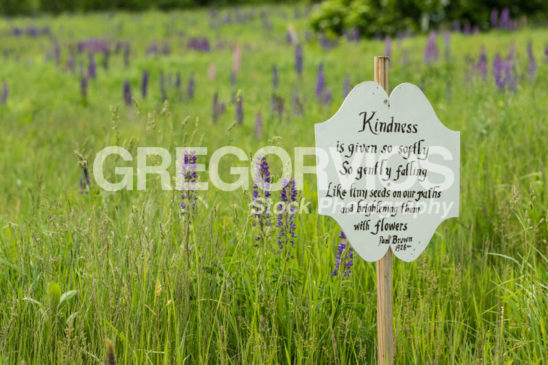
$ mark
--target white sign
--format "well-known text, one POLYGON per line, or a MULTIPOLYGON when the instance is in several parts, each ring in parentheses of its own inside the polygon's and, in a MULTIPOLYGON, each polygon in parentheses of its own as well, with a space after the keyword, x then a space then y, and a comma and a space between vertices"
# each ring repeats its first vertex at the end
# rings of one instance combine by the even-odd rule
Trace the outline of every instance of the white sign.
POLYGON ((334 217, 359 255, 367 261, 376 261, 382 258, 389 248, 400 260, 411 261, 417 258, 426 247, 438 225, 446 219, 458 216, 459 206, 460 133, 448 129, 440 122, 427 98, 417 86, 407 83, 398 85, 389 96, 379 84, 370 81, 361 83, 352 89, 335 115, 325 122, 314 125, 317 153, 318 207, 320 214, 334 217))

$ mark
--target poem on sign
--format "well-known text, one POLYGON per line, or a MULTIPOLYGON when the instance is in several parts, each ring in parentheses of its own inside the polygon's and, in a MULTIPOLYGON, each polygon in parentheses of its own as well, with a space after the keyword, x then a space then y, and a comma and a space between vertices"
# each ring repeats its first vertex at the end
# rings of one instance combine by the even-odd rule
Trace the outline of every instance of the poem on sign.
POLYGON ((358 216, 359 218, 353 225, 353 230, 369 232, 379 245, 392 244, 395 250, 406 250, 413 245, 413 236, 407 233, 409 226, 409 217, 414 218, 421 214, 442 214, 450 209, 441 199, 443 192, 439 185, 432 183, 429 178, 432 173, 439 174, 444 171, 439 165, 428 161, 431 153, 431 142, 426 139, 417 123, 396 120, 393 116, 386 120, 380 120, 376 111, 366 110, 356 115, 354 140, 337 139, 335 145, 329 147, 336 170, 336 178, 329 180, 323 198, 332 200, 333 214, 358 216))

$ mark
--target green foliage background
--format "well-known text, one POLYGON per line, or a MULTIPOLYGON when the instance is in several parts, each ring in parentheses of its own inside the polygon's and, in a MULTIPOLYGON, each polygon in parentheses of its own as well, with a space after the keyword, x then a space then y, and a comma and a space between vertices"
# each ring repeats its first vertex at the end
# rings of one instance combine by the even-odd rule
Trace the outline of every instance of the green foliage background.
POLYGON ((313 27, 319 31, 339 35, 346 30, 355 28, 360 30, 361 34, 366 36, 383 35, 395 35, 406 30, 419 31, 442 27, 451 28, 454 21, 459 21, 461 26, 467 23, 485 30, 490 28, 490 14, 493 9, 497 9, 499 16, 503 8, 508 8, 513 19, 519 19, 523 22, 523 17, 527 17, 534 22, 547 21, 548 11, 548 2, 541 0, 524 1, 496 0, 471 1, 467 0, 433 0, 429 1, 417 0, 325 0, 314 13, 311 22, 313 27))

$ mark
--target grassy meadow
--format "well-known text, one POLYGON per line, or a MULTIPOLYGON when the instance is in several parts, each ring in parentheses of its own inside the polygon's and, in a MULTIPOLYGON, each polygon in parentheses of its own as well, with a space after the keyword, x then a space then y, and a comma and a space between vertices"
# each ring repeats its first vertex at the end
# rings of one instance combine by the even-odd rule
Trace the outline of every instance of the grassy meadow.
MULTIPOLYGON (((109 145, 123 146, 135 156, 138 146, 156 146, 168 149, 175 158, 175 147, 208 147, 208 156, 197 156, 203 165, 217 148, 227 145, 239 147, 250 156, 249 162, 226 156, 221 167, 223 178, 231 182, 230 167, 250 167, 253 153, 264 145, 281 146, 293 155, 293 147, 314 146, 314 124, 328 119, 342 103, 345 77, 353 84, 373 79, 373 56, 385 54, 385 40, 342 40, 328 50, 308 28, 306 8, 266 7, 176 12, 114 13, 28 18, 0 19, 0 83, 5 82, 6 103, 0 103, 0 364, 101 364, 107 357, 106 338, 113 342, 117 364, 371 364, 376 362, 376 265, 355 257, 351 275, 333 275, 340 229, 332 219, 318 215, 315 176, 307 175, 299 197, 309 203, 309 213, 296 214, 296 237, 290 260, 278 252, 276 223, 261 242, 249 208, 253 190, 220 191, 214 188, 200 192, 195 214, 182 215, 179 191, 162 191, 158 176, 149 177, 147 190, 103 191, 94 181, 92 167, 97 152, 109 145), (89 69, 87 52, 77 52, 78 42, 100 38, 111 46, 106 70, 102 54, 95 55, 96 77, 88 79, 86 98, 81 94, 81 80, 89 69), (295 46, 287 41, 288 26, 293 27, 303 48, 303 75, 295 72, 295 46), (323 63, 327 87, 333 96, 318 101, 315 94, 318 64, 323 63), (44 36, 14 35, 14 30, 32 26, 50 29, 44 36), (210 52, 188 48, 190 38, 208 38, 210 52), (211 111, 214 93, 226 107, 214 124, 211 111), (241 66, 235 82, 231 83, 235 46, 241 49, 241 66), (274 91, 284 102, 283 114, 275 114, 270 103, 274 91), (92 186, 83 190, 80 185, 86 160, 92 186), (235 99, 242 97, 243 125, 237 124, 235 99), (150 75, 146 99, 140 94, 143 71, 150 75), (124 81, 128 80, 133 98, 131 105, 124 104, 124 81), (131 45, 126 64, 122 50, 115 51, 116 42, 131 45), (263 122, 262 133, 255 135, 255 118, 260 111, 263 122), (279 84, 273 92, 273 64, 278 68, 279 84), (187 91, 191 77, 196 87, 192 99, 187 91), (157 41, 159 52, 147 51, 157 41)), ((394 318, 397 364, 546 364, 548 349, 548 64, 544 49, 548 44, 548 28, 526 27, 514 32, 496 31, 471 35, 453 32, 448 41, 438 32, 439 58, 427 66, 423 60, 427 34, 391 40, 390 88, 407 81, 421 86, 444 125, 461 133, 461 190, 460 217, 443 223, 422 255, 410 264, 394 259, 394 318), (512 74, 516 86, 502 90, 494 83, 493 62, 496 54, 513 59, 512 74), (487 56, 487 73, 484 80, 477 64, 483 46, 487 56), (531 74, 527 45, 531 41, 537 71, 531 74)), ((114 174, 114 166, 135 167, 137 162, 112 158, 108 160, 104 173, 111 182, 121 179, 114 174)), ((269 162, 274 176, 280 176, 280 164, 273 156, 269 162)), ((172 162, 170 170, 173 178, 181 171, 172 162)), ((199 172, 199 181, 208 181, 208 173, 199 172)))

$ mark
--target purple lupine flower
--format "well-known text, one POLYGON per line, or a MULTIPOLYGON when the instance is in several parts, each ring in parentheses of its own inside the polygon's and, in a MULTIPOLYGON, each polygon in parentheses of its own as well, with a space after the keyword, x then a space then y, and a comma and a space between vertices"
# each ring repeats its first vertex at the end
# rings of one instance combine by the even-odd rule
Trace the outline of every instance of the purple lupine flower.
POLYGON ((208 39, 204 37, 204 38, 190 38, 187 44, 187 47, 194 50, 209 53, 211 49, 210 43, 208 39))
POLYGON ((360 34, 358 29, 356 28, 350 28, 352 29, 348 29, 345 33, 345 35, 348 41, 352 42, 356 42, 359 41, 360 37, 360 34))
POLYGON ((337 254, 335 263, 335 267, 332 273, 333 276, 338 276, 341 265, 342 263, 345 270, 344 275, 345 277, 350 275, 352 271, 354 254, 354 250, 350 245, 343 231, 342 230, 339 237, 341 240, 337 246, 337 254))
POLYGON ((502 59, 499 54, 497 54, 494 59, 493 64, 493 73, 495 81, 496 86, 500 89, 504 89, 505 87, 506 81, 503 75, 503 73, 505 69, 505 63, 502 59))
POLYGON ((491 28, 496 28, 498 21, 498 9, 495 8, 491 10, 490 17, 490 22, 491 28))
POLYGON ((343 90, 343 98, 344 98, 349 94, 350 90, 350 78, 348 74, 347 74, 344 79, 343 90))
POLYGON ((87 72, 87 77, 90 78, 95 78, 96 74, 96 65, 95 61, 94 56, 93 54, 90 54, 89 58, 89 62, 87 72))
POLYGON ((270 224, 270 198, 271 194, 270 190, 271 178, 270 169, 265 156, 259 157, 255 163, 255 168, 256 172, 254 176, 253 197, 252 201, 254 218, 253 226, 258 226, 260 231, 260 235, 256 237, 256 241, 266 238, 266 231, 270 224))
POLYGON ((196 213, 197 200, 198 198, 196 192, 196 184, 198 176, 197 173, 197 168, 196 164, 197 158, 195 151, 186 151, 183 153, 182 174, 182 183, 181 192, 182 190, 180 207, 183 214, 196 213))
POLYGON ((243 123, 244 114, 243 113, 243 97, 240 93, 236 98, 236 120, 238 125, 242 125, 243 123))
POLYGON ((405 48, 402 52, 402 65, 404 66, 408 64, 409 62, 409 51, 406 49, 405 48))
POLYGON ((8 86, 6 80, 3 80, 2 86, 2 90, 1 103, 5 105, 7 102, 9 92, 8 90, 8 86))
POLYGON ((259 112, 258 112, 255 119, 255 124, 254 135, 255 139, 259 139, 261 138, 263 125, 261 113, 259 112))
POLYGON ((212 107, 212 115, 213 123, 216 123, 219 113, 219 103, 218 92, 215 92, 213 96, 212 107))
POLYGON ((479 72, 483 80, 485 81, 487 76, 487 57, 485 49, 486 48, 482 46, 479 58, 477 64, 477 69, 479 72))
POLYGON ((194 75, 195 74, 191 73, 187 85, 187 93, 188 99, 192 99, 194 97, 195 91, 195 84, 194 75))
POLYGON ((103 54, 103 61, 102 66, 103 64, 103 69, 108 70, 108 66, 110 53, 110 49, 106 49, 102 52, 103 54))
POLYGON ((66 69, 72 72, 74 72, 75 68, 75 58, 73 54, 71 53, 70 53, 67 59, 66 64, 66 69))
POLYGON ((82 98, 85 101, 87 99, 87 95, 88 81, 86 77, 82 77, 81 79, 80 86, 80 90, 82 98))
POLYGON ((278 76, 278 69, 276 65, 274 64, 272 67, 272 75, 273 73, 272 80, 272 86, 274 90, 276 90, 278 86, 279 81, 278 76))
POLYGON ((511 60, 505 60, 504 63, 505 81, 506 85, 510 91, 514 91, 515 92, 517 88, 517 77, 515 77, 515 75, 513 71, 513 61, 511 60))
POLYGON ((294 179, 289 180, 285 179, 282 182, 282 187, 280 195, 280 200, 283 204, 283 209, 278 214, 278 218, 276 226, 279 230, 278 237, 278 241, 279 249, 282 250, 290 247, 294 247, 296 235, 296 228, 295 217, 297 197, 296 183, 294 179))
POLYGON ((145 55, 157 55, 158 53, 158 45, 157 41, 154 41, 146 48, 145 55))
POLYGON ((444 40, 444 56, 446 61, 449 61, 450 57, 450 38, 451 34, 449 31, 445 31, 444 34, 443 38, 444 40))
POLYGON ((499 27, 502 29, 510 30, 511 28, 510 12, 508 8, 506 6, 502 11, 500 16, 499 27))
POLYGON ((548 46, 546 47, 545 48, 544 52, 545 58, 545 59, 548 63, 548 46))
POLYGON ((536 76, 537 70, 537 65, 536 61, 534 57, 532 46, 532 42, 530 41, 527 46, 527 51, 529 62, 529 76, 532 81, 536 76))
POLYGON ((505 75, 506 85, 510 91, 516 91, 517 87, 517 78, 515 72, 515 59, 516 51, 515 44, 511 43, 509 51, 506 61, 504 62, 505 70, 505 75))
POLYGON ((324 92, 323 99, 323 101, 322 99, 324 105, 329 105, 331 103, 332 99, 332 94, 330 89, 328 87, 324 92))
POLYGON ((385 56, 390 57, 391 57, 392 45, 391 39, 390 36, 387 35, 385 38, 385 56))
POLYGON ((303 67, 303 49, 301 44, 300 43, 296 45, 295 50, 295 69, 298 75, 302 77, 303 67))
POLYGON ((124 100, 126 105, 130 106, 132 102, 132 96, 130 86, 130 84, 128 80, 127 80, 124 82, 123 91, 124 100))
POLYGON ((316 87, 316 92, 315 90, 317 100, 321 102, 322 101, 321 99, 323 95, 325 86, 325 76, 323 70, 323 63, 318 64, 317 80, 316 87))
POLYGON ((165 41, 162 46, 162 54, 165 55, 169 55, 171 52, 171 48, 170 44, 166 41, 165 41))
POLYGON ((60 63, 61 56, 60 55, 60 48, 58 44, 59 43, 55 43, 54 50, 54 55, 56 66, 59 67, 60 63))
POLYGON ((428 40, 427 45, 424 51, 424 61, 426 65, 428 65, 437 60, 439 56, 439 53, 438 48, 436 42, 436 33, 433 31, 431 31, 428 40))
POLYGON ((159 82, 159 86, 161 94, 162 102, 165 102, 167 99, 167 93, 165 85, 165 76, 163 71, 160 72, 159 82))
POLYGON ((141 93, 144 100, 147 96, 148 82, 149 76, 148 71, 144 70, 142 76, 141 89, 141 93))

